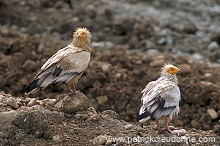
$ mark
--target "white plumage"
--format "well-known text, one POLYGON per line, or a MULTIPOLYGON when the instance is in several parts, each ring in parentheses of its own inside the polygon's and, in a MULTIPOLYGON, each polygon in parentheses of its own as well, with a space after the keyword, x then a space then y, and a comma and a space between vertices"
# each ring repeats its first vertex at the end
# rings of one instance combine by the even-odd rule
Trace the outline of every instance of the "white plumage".
POLYGON ((138 119, 140 122, 144 122, 148 120, 156 120, 158 127, 158 131, 160 131, 159 123, 158 120, 163 117, 164 117, 166 121, 166 130, 171 131, 168 126, 168 121, 167 116, 171 121, 173 117, 179 113, 179 102, 181 98, 180 95, 180 90, 178 86, 178 81, 176 75, 180 70, 176 67, 170 64, 167 64, 163 66, 161 74, 161 77, 159 78, 155 81, 149 82, 143 91, 142 90, 143 95, 141 99, 141 106, 138 119))
POLYGON ((37 74, 31 84, 27 87, 26 92, 26 94, 30 94, 42 89, 43 89, 52 84, 61 83, 65 83, 72 94, 80 93, 75 89, 78 81, 83 72, 87 67, 90 61, 91 48, 90 47, 91 39, 91 35, 89 31, 85 28, 77 28, 74 34, 72 43, 71 43, 66 47, 60 50, 50 58, 47 61, 41 68, 40 72, 37 74))

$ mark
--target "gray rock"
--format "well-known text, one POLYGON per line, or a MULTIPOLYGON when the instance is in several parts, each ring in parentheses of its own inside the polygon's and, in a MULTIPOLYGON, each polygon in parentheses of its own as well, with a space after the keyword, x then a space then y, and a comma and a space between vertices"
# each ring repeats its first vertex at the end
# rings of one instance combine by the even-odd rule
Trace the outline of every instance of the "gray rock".
POLYGON ((59 103, 56 103, 60 105, 59 110, 66 113, 73 114, 71 113, 76 113, 80 111, 86 111, 89 106, 89 102, 87 97, 83 94, 79 95, 71 95, 70 95, 65 94, 60 96, 63 96, 63 99, 58 102, 59 103))
POLYGON ((100 96, 96 97, 97 100, 99 105, 101 105, 107 102, 108 100, 108 96, 104 95, 105 96, 100 96))
POLYGON ((104 145, 107 141, 107 137, 103 135, 100 135, 96 137, 93 139, 93 144, 96 145, 104 145))
POLYGON ((130 129, 134 126, 132 124, 128 124, 123 127, 126 129, 130 129))
POLYGON ((64 112, 59 112, 59 115, 64 118, 65 116, 64 112))
POLYGON ((179 67, 178 68, 184 73, 190 73, 191 71, 192 70, 190 65, 186 64, 181 64, 177 66, 179 67))
POLYGON ((37 103, 37 102, 36 98, 32 98, 27 105, 28 106, 30 107, 36 105, 37 103))
POLYGON ((13 110, 12 110, 8 112, 0 112, 0 129, 7 123, 11 122, 13 119, 18 113, 17 111, 13 110))
POLYGON ((12 98, 14 97, 9 97, 7 101, 5 103, 14 109, 18 109, 19 107, 18 103, 17 103, 16 99, 12 98))
POLYGON ((204 57, 200 54, 196 53, 192 55, 193 57, 199 60, 203 59, 204 57))
POLYGON ((213 120, 217 119, 218 117, 218 113, 213 109, 208 109, 207 111, 210 116, 212 119, 213 120))
POLYGON ((48 139, 52 139, 52 132, 49 127, 49 125, 46 119, 47 119, 44 113, 40 111, 36 110, 31 110, 23 112, 22 112, 17 115, 12 121, 13 125, 22 130, 22 132, 26 133, 27 134, 33 134, 35 137, 40 138, 48 139))
POLYGON ((44 113, 50 115, 54 114, 53 111, 49 110, 44 110, 44 113))
POLYGON ((181 129, 177 130, 173 130, 172 133, 173 134, 182 136, 186 134, 186 130, 184 129, 181 129))
POLYGON ((217 42, 214 41, 212 42, 208 45, 208 49, 211 51, 214 51, 219 49, 220 48, 217 42))
POLYGON ((58 135, 54 135, 56 136, 53 136, 52 140, 55 141, 60 141, 60 136, 58 135))
POLYGON ((166 38, 162 37, 163 38, 160 38, 157 42, 158 45, 162 45, 166 44, 166 38))

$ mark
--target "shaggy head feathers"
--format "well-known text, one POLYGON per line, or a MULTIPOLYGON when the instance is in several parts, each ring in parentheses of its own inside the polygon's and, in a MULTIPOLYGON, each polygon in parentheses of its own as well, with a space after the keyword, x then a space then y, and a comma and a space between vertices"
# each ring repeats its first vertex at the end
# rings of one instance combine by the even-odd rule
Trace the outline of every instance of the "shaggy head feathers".
POLYGON ((166 73, 173 75, 177 74, 180 70, 180 69, 175 66, 171 64, 164 64, 162 68, 162 74, 168 74, 166 73))
POLYGON ((88 51, 91 51, 91 47, 90 46, 91 42, 91 38, 92 38, 91 34, 87 28, 83 27, 78 27, 73 34, 73 45, 76 47, 80 47, 88 51))

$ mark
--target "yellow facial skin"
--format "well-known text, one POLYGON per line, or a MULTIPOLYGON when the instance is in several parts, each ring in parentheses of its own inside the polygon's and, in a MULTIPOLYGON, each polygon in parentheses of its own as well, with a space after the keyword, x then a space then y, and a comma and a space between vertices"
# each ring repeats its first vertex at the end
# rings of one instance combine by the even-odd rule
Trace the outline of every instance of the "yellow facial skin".
POLYGON ((167 72, 173 75, 181 71, 179 70, 181 69, 176 68, 178 67, 173 66, 171 68, 170 66, 167 72))
POLYGON ((80 41, 85 41, 86 34, 85 31, 78 31, 75 33, 77 37, 80 41))

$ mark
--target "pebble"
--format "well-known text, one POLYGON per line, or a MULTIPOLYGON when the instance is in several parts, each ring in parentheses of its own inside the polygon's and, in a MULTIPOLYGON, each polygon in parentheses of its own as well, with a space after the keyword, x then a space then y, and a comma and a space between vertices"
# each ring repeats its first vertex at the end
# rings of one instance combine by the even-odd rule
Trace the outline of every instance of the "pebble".
POLYGON ((177 135, 180 136, 178 135, 182 136, 186 134, 186 130, 184 129, 180 129, 178 130, 173 130, 172 133, 173 134, 177 135))
POLYGON ((200 128, 200 124, 195 120, 191 120, 191 126, 194 128, 200 128))
POLYGON ((18 103, 17 103, 16 99, 12 98, 14 97, 9 97, 7 101, 5 103, 14 109, 18 109, 19 107, 18 103))
POLYGON ((157 42, 158 45, 162 45, 166 44, 166 38, 162 37, 163 38, 160 38, 157 42))
POLYGON ((208 48, 210 51, 214 51, 219 49, 219 46, 217 42, 215 41, 211 42, 208 46, 208 48))
POLYGON ((93 144, 96 145, 104 145, 107 141, 107 137, 103 135, 100 135, 96 137, 93 139, 93 144))
POLYGON ((108 63, 104 63, 101 67, 103 71, 109 71, 110 67, 112 67, 112 65, 108 63))
POLYGON ((128 124, 123 127, 126 129, 130 129, 134 126, 132 124, 128 124))
POLYGON ((50 115, 54 114, 53 113, 53 111, 49 110, 44 110, 44 113, 50 115))
POLYGON ((32 98, 27 105, 28 106, 30 107, 36 105, 37 103, 37 99, 36 98, 32 98))
POLYGON ((218 117, 218 113, 213 109, 208 109, 207 111, 210 116, 212 119, 213 120, 217 119, 218 117))
POLYGON ((64 118, 65 116, 64 112, 59 112, 59 115, 64 118))
POLYGON ((199 60, 203 59, 204 57, 200 54, 196 53, 191 55, 193 56, 193 57, 199 60))
POLYGON ((96 97, 98 104, 101 105, 107 102, 108 100, 108 96, 104 95, 105 96, 100 96, 96 97))
POLYGON ((86 114, 76 114, 74 117, 78 120, 84 120, 88 118, 88 115, 86 114))
POLYGON ((151 61, 149 65, 152 67, 156 67, 161 66, 164 64, 164 60, 162 59, 158 60, 155 60, 151 61))
POLYGON ((108 41, 106 42, 94 42, 90 45, 94 48, 95 48, 96 51, 103 51, 103 48, 111 50, 109 49, 112 49, 114 47, 114 43, 108 41))
POLYGON ((211 73, 205 73, 204 76, 207 77, 212 77, 214 75, 211 73))
POLYGON ((55 135, 54 137, 53 135, 53 140, 56 141, 60 141, 60 136, 59 135, 55 135))
POLYGON ((179 66, 178 64, 178 68, 183 72, 181 73, 190 73, 191 71, 191 66, 187 64, 181 64, 179 66))
POLYGON ((11 121, 18 113, 17 111, 13 110, 12 110, 8 112, 0 112, 0 127, 3 127, 6 123, 11 121))

